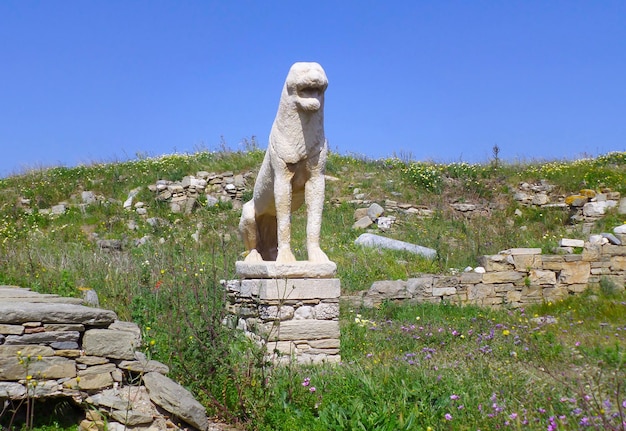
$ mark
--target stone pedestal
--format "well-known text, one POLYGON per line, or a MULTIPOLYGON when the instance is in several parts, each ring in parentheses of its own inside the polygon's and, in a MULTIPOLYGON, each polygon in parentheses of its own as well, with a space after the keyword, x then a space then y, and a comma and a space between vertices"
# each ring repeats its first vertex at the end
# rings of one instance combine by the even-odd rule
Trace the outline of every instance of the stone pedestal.
POLYGON ((309 262, 299 262, 287 265, 277 265, 273 262, 248 264, 243 262, 237 262, 238 280, 231 280, 226 283, 229 300, 229 312, 237 322, 237 327, 245 331, 252 337, 266 345, 268 354, 275 362, 284 363, 291 361, 301 363, 340 362, 339 302, 340 294, 340 280, 333 277, 336 267, 334 263, 317 265, 309 262), (310 277, 304 277, 303 265, 314 275, 310 277), (278 278, 278 273, 284 277, 278 278))

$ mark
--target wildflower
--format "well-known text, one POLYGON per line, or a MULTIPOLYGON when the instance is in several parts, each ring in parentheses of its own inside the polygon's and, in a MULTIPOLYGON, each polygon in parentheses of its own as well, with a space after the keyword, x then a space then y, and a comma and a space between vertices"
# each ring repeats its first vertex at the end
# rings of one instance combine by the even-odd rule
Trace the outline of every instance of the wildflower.
POLYGON ((313 387, 310 387, 309 391, 312 393, 316 392, 316 387, 312 386, 313 387))
POLYGON ((580 420, 579 425, 584 426, 586 427, 591 425, 589 418, 585 416, 580 420))
POLYGON ((504 329, 502 332, 503 335, 506 336, 510 335, 510 331, 508 329, 504 329))
POLYGON ((309 386, 310 382, 310 378, 308 377, 306 377, 302 383, 302 386, 306 387, 309 386))
POLYGON ((448 421, 452 420, 452 415, 448 413, 447 412, 444 416, 444 419, 448 421))
POLYGON ((459 399, 459 396, 455 394, 452 394, 450 397, 451 400, 455 400, 459 399))
POLYGON ((509 417, 511 420, 515 420, 517 417, 518 416, 517 413, 511 413, 509 416, 509 417))
POLYGON ((151 345, 149 346, 153 346, 157 343, 156 342, 155 340, 151 340, 149 344, 151 345))
POLYGON ((26 378, 26 380, 30 381, 33 377, 32 375, 27 375, 26 378))
POLYGON ((419 321, 420 320, 420 316, 417 316, 416 319, 417 320, 419 321))

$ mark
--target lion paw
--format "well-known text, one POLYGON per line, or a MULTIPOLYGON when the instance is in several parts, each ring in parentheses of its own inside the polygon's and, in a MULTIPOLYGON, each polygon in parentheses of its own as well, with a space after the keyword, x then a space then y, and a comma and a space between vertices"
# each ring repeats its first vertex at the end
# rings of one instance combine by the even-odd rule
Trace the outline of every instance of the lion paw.
POLYGON ((309 261, 314 262, 321 263, 330 262, 330 260, 327 256, 321 249, 320 247, 313 247, 308 250, 308 257, 309 261))
POLYGON ((252 249, 245 258, 244 261, 250 263, 260 262, 264 261, 260 253, 255 249, 252 249))
POLYGON ((287 248, 281 250, 279 250, 278 253, 276 260, 276 263, 289 263, 296 262, 296 259, 291 250, 287 248))

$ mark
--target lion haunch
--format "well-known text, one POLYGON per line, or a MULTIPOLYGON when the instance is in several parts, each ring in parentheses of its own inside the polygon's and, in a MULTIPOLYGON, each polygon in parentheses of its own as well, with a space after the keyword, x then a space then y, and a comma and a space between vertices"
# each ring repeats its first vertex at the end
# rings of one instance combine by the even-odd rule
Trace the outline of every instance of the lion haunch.
POLYGON ((325 184, 324 176, 327 153, 327 145, 324 132, 324 95, 328 82, 325 72, 318 63, 298 62, 291 67, 283 88, 277 114, 272 127, 267 151, 257 177, 252 199, 244 205, 239 226, 248 253, 245 262, 272 261, 279 263, 295 262, 295 258, 291 250, 291 213, 306 202, 307 224, 307 246, 308 260, 312 262, 330 262, 319 246, 319 241, 325 184))

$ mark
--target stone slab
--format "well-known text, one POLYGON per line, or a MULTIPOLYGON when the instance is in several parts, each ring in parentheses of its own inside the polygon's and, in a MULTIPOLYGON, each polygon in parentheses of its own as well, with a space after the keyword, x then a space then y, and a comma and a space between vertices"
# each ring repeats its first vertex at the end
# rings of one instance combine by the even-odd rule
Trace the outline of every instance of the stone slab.
POLYGON ((269 335, 270 341, 284 341, 307 340, 334 339, 340 339, 339 321, 323 320, 294 320, 282 322, 278 325, 273 325, 269 335))
POLYGON ((584 240, 566 238, 562 238, 559 243, 559 246, 564 247, 584 247, 585 244, 584 240))
POLYGON ((293 278, 289 279, 257 280, 260 282, 259 297, 262 300, 295 300, 318 299, 334 299, 340 297, 340 280, 336 278, 320 279, 293 278))
POLYGON ((0 304, 0 323, 21 323, 31 321, 38 321, 43 318, 44 323, 76 323, 88 325, 108 325, 117 319, 117 315, 113 311, 72 304, 58 303, 5 302, 3 300, 0 304))
POLYGON ((336 264, 333 262, 320 263, 307 261, 301 261, 290 263, 276 264, 278 263, 270 261, 258 262, 250 262, 238 261, 235 263, 237 276, 244 279, 263 279, 286 278, 331 278, 335 276, 337 268, 336 264))
POLYGON ((514 256, 521 255, 537 255, 542 253, 542 249, 540 248, 510 248, 500 253, 505 254, 506 254, 514 256))
POLYGON ((0 324, 0 334, 7 335, 22 335, 24 332, 24 328, 22 325, 18 325, 0 324))
POLYGON ((31 375, 36 379, 49 378, 47 379, 71 378, 76 376, 76 369, 74 361, 69 359, 55 356, 51 357, 32 357, 28 359, 22 356, 22 364, 18 357, 8 357, 4 356, 0 358, 0 380, 11 381, 16 381, 21 379, 25 379, 27 375, 31 375))
POLYGON ((177 416, 189 424, 200 430, 208 430, 209 424, 204 407, 199 402, 195 400, 190 392, 177 383, 159 373, 151 372, 144 375, 144 383, 149 393, 150 399, 156 404, 177 416))
POLYGON ((83 348, 86 355, 97 356, 116 359, 131 360, 135 360, 135 348, 140 346, 141 341, 136 335, 131 332, 117 330, 103 329, 93 329, 85 332, 83 339, 83 348))
POLYGON ((432 259, 436 257, 436 250, 402 241, 373 234, 368 233, 364 233, 357 238, 354 243, 358 245, 380 249, 386 249, 402 251, 406 251, 432 259))

